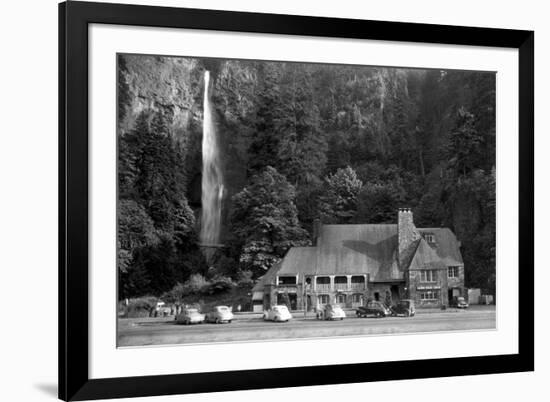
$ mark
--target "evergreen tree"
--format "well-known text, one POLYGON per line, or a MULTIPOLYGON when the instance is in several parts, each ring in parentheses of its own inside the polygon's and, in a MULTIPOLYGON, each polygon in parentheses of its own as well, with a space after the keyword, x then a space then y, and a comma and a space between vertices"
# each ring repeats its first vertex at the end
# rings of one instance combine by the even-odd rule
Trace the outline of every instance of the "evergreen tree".
POLYGON ((403 189, 397 186, 393 183, 366 183, 358 195, 357 205, 358 203, 357 213, 354 220, 358 223, 370 223, 374 224, 381 223, 394 223, 397 209, 403 205, 404 197, 403 189))
POLYGON ((233 210, 231 218, 233 232, 243 245, 240 260, 245 270, 249 269, 259 276, 282 258, 290 247, 308 244, 307 233, 300 224, 295 203, 295 188, 280 174, 273 167, 268 167, 260 173, 252 177, 249 184, 239 193, 233 197, 233 210))
POLYGON ((451 133, 447 152, 449 160, 449 166, 455 174, 465 176, 474 169, 479 168, 483 165, 483 152, 482 154, 483 139, 479 132, 475 129, 475 117, 464 108, 460 108, 457 113, 457 119, 455 124, 455 128, 451 133))
POLYGON ((325 168, 327 146, 325 137, 320 128, 319 110, 314 102, 313 93, 312 77, 306 66, 293 64, 287 73, 288 76, 283 97, 287 100, 283 118, 279 119, 279 128, 282 133, 282 137, 278 152, 281 163, 279 170, 293 184, 311 183, 317 181, 325 168))
POLYGON ((279 162, 277 158, 280 140, 280 133, 278 121, 282 113, 283 103, 281 97, 279 84, 280 78, 280 66, 276 63, 266 63, 261 65, 260 70, 258 74, 261 84, 257 98, 258 109, 257 109, 255 129, 248 150, 249 159, 248 170, 250 176, 263 170, 266 166, 278 166, 279 162))
POLYGON ((362 187, 363 183, 357 177, 356 171, 349 166, 343 169, 338 169, 335 173, 325 177, 324 184, 324 191, 319 200, 319 213, 321 220, 325 223, 349 223, 355 215, 357 210, 357 197, 362 187))

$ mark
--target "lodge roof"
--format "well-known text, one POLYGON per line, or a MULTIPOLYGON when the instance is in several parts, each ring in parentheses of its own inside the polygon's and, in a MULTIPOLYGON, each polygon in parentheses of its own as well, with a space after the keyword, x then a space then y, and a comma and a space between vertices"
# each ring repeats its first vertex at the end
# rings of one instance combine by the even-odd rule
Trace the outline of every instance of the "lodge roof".
POLYGON ((453 232, 448 228, 418 228, 419 232, 423 234, 428 233, 434 234, 435 238, 435 243, 434 248, 438 256, 442 259, 446 266, 463 265, 463 260, 460 251, 460 243, 453 232))
POLYGON ((442 260, 437 254, 435 250, 431 247, 425 239, 421 238, 418 243, 415 253, 414 253, 409 265, 409 269, 413 270, 426 269, 442 269, 446 267, 446 266, 442 260))
POLYGON ((371 280, 378 281, 402 279, 402 272, 399 271, 397 259, 397 224, 355 224, 353 225, 322 225, 317 244, 317 263, 313 269, 313 274, 331 274, 335 275, 342 274, 370 274, 371 280))
MULTIPOLYGON (((269 270, 254 287, 254 291, 262 291, 264 284, 274 283, 276 276, 315 275, 340 275, 369 274, 371 281, 381 282, 385 281, 402 280, 404 268, 399 267, 397 255, 398 247, 397 224, 352 224, 348 225, 321 225, 316 246, 308 247, 294 247, 289 250, 283 259, 269 270)), ((450 265, 462 265, 463 263, 459 248, 460 244, 450 229, 446 228, 417 228, 421 234, 430 233, 434 235, 435 244, 428 244, 424 239, 420 240, 407 268, 414 269, 423 269, 427 268, 440 269, 450 265)))

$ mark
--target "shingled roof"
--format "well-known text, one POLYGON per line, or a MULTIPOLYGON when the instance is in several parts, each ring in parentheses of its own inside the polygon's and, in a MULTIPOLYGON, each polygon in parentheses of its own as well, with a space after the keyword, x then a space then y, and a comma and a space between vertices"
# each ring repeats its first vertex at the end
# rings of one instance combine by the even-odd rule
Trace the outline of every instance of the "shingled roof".
POLYGON ((438 256, 442 259, 446 266, 463 265, 463 260, 460 251, 460 243, 453 232, 448 228, 417 228, 423 234, 430 233, 435 236, 435 245, 433 246, 438 256))
MULTIPOLYGON (((253 291, 261 291, 266 283, 274 283, 276 276, 313 275, 339 275, 370 274, 370 281, 388 281, 403 280, 403 270, 399 266, 397 256, 398 241, 397 224, 355 224, 351 225, 321 225, 317 245, 312 247, 294 247, 289 250, 283 260, 273 266, 256 284, 253 291)), ((459 248, 460 244, 453 233, 448 228, 418 228, 421 233, 432 233, 435 237, 435 245, 431 246, 422 238, 419 243, 408 268, 415 269, 432 268, 436 269, 451 265, 459 265, 463 264, 459 248)))
POLYGON ((319 275, 358 274, 370 274, 371 280, 377 281, 402 279, 402 272, 399 271, 397 259, 397 224, 357 224, 353 225, 322 225, 317 245, 317 263, 312 273, 319 275))
POLYGON ((443 269, 447 266, 445 264, 433 248, 429 246, 427 242, 422 238, 418 243, 418 245, 409 265, 409 269, 413 270, 428 269, 443 269))

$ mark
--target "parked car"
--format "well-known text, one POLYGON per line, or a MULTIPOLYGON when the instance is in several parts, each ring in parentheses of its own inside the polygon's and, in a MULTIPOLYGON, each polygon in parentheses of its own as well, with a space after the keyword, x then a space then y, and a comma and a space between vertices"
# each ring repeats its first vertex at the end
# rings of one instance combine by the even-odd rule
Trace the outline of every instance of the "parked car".
POLYGON ((225 322, 230 323, 234 317, 232 312, 229 307, 220 305, 221 306, 216 306, 211 309, 206 315, 205 320, 206 322, 217 323, 221 323, 225 322))
POLYGON ((161 301, 158 301, 155 308, 155 316, 167 316, 171 314, 171 308, 161 301))
POLYGON ((376 301, 369 301, 366 306, 362 306, 358 307, 356 311, 356 315, 363 318, 368 316, 381 317, 385 317, 391 315, 390 309, 385 306, 382 302, 376 301))
POLYGON ((406 317, 413 316, 415 315, 415 308, 414 301, 409 299, 404 299, 399 301, 396 305, 392 306, 391 309, 392 315, 397 316, 402 315, 406 317))
POLYGON ((458 296, 454 296, 451 302, 451 306, 458 308, 462 308, 466 309, 469 306, 464 297, 458 296))
POLYGON ((281 322, 286 322, 293 318, 287 307, 283 305, 275 305, 271 309, 264 311, 263 315, 263 319, 265 320, 281 322))
POLYGON ((184 324, 186 325, 203 323, 205 319, 205 315, 200 313, 197 309, 184 309, 180 314, 176 315, 175 319, 177 324, 184 324))
POLYGON ((320 320, 342 320, 346 317, 345 313, 342 308, 338 305, 327 304, 323 307, 317 309, 316 318, 320 320))

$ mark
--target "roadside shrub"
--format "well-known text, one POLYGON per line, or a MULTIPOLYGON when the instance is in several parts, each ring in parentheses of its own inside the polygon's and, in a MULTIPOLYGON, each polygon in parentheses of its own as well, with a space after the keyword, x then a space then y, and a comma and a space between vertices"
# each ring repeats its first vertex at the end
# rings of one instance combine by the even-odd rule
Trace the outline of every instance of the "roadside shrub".
POLYGON ((233 282, 229 277, 220 276, 213 279, 208 286, 205 287, 201 293, 206 294, 212 295, 221 293, 226 292, 234 288, 235 284, 233 282))
MULTIPOLYGON (((157 304, 158 298, 151 296, 145 296, 139 298, 129 299, 126 309, 125 317, 129 318, 146 317, 153 315, 155 309, 157 304)), ((124 304, 126 302, 121 302, 124 304)))

